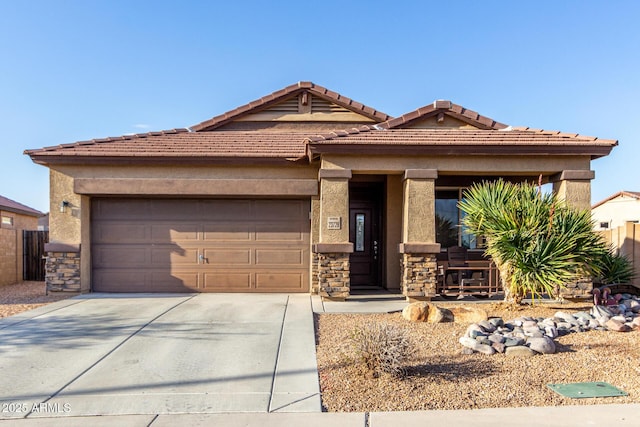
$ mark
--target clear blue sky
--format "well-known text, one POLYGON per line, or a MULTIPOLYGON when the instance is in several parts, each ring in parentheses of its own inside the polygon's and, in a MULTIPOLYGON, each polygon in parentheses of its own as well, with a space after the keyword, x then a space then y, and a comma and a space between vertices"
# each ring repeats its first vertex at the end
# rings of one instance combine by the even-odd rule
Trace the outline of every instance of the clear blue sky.
POLYGON ((28 0, 20 1, 0 0, 0 194, 43 211, 48 211, 48 170, 23 155, 23 150, 102 137, 190 126, 301 80, 309 80, 394 116, 413 110, 437 99, 447 99, 507 124, 566 131, 620 141, 609 157, 594 161, 593 203, 623 189, 640 191, 640 130, 640 1, 539 0, 533 1, 316 1, 242 1, 28 0))

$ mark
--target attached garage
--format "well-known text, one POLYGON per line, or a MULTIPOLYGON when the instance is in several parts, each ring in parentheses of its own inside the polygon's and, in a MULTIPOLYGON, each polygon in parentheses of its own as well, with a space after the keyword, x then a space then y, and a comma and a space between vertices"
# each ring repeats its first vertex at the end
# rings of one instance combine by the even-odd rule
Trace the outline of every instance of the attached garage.
POLYGON ((310 237, 309 200, 221 199, 133 199, 97 198, 92 201, 91 217, 92 291, 103 292, 309 292, 310 237))

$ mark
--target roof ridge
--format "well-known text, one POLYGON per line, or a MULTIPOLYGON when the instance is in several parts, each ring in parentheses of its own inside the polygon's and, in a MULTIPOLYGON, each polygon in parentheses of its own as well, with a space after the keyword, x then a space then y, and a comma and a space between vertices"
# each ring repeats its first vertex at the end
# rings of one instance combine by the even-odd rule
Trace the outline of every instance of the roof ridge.
POLYGON ((439 113, 443 113, 485 130, 494 129, 502 129, 507 127, 507 125, 496 121, 486 116, 481 115, 473 110, 468 109, 449 100, 436 100, 431 103, 404 114, 396 118, 390 119, 379 125, 390 129, 405 126, 417 120, 431 116, 439 113))
POLYGON ((257 109, 264 109, 271 105, 276 103, 286 97, 302 91, 307 90, 320 97, 333 102, 343 107, 363 115, 380 122, 389 120, 391 116, 376 109, 370 107, 310 81, 300 81, 264 96, 248 103, 199 123, 190 127, 191 130, 196 132, 213 130, 239 117, 257 109))

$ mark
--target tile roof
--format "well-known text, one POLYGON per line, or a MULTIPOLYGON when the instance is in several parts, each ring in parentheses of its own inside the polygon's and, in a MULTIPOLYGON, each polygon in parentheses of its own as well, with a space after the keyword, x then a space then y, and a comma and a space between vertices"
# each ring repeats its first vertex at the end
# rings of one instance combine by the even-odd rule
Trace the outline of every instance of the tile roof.
POLYGON ((246 115, 265 109, 282 101, 302 91, 307 91, 314 95, 336 104, 378 122, 382 122, 391 119, 392 117, 384 113, 372 108, 311 82, 302 81, 284 88, 273 93, 202 122, 191 127, 190 129, 195 132, 210 131, 246 115))
POLYGON ((508 126, 498 122, 488 117, 479 114, 462 106, 453 103, 447 100, 437 100, 430 104, 422 107, 396 118, 390 119, 384 123, 380 123, 381 127, 389 129, 400 128, 405 128, 415 123, 428 117, 442 113, 450 116, 476 127, 480 129, 502 129, 508 126))
POLYGON ((367 153, 387 153, 401 151, 415 151, 415 147, 420 147, 421 153, 450 154, 576 154, 589 155, 594 159, 608 154, 613 147, 617 145, 617 141, 566 133, 526 128, 506 128, 499 130, 420 129, 386 129, 376 125, 365 125, 352 129, 307 137, 310 153, 318 153, 332 151, 346 152, 352 150, 361 150, 357 146, 368 145, 367 153))
POLYGON ((597 203, 592 206, 592 209, 596 208, 604 204, 609 201, 621 196, 624 196, 640 200, 640 192, 624 191, 625 190, 618 192, 597 203))
POLYGON ((125 159, 133 158, 140 162, 159 162, 191 159, 192 161, 207 162, 224 159, 234 160, 253 159, 296 161, 305 158, 304 138, 309 133, 289 132, 272 132, 264 133, 233 131, 201 132, 190 132, 186 129, 171 130, 84 141, 39 149, 24 151, 37 163, 65 163, 94 161, 101 162, 121 162, 125 159))
POLYGON ((44 213, 20 203, 5 197, 0 196, 0 210, 8 211, 12 212, 26 215, 39 217, 44 215, 44 213))

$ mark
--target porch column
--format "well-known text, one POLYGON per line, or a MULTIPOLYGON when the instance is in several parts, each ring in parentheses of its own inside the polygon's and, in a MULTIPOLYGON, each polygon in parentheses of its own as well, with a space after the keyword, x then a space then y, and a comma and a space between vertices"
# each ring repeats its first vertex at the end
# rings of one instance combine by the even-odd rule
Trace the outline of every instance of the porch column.
POLYGON ((352 176, 351 170, 339 169, 321 169, 319 173, 320 187, 320 209, 319 242, 313 245, 314 261, 316 265, 318 294, 324 298, 335 300, 345 300, 350 294, 350 275, 349 254, 353 252, 353 243, 349 242, 349 181, 352 176))
POLYGON ((553 191, 557 194, 559 198, 565 200, 568 205, 575 208, 590 210, 591 206, 591 198, 590 181, 596 177, 594 171, 588 170, 565 170, 551 177, 553 184, 553 191))
POLYGON ((402 256, 401 267, 402 276, 401 283, 403 293, 408 300, 428 300, 436 295, 437 273, 437 267, 436 254, 440 252, 440 244, 436 243, 435 216, 435 180, 437 176, 437 170, 431 169, 413 169, 405 171, 403 179, 403 203, 402 242, 398 250, 402 256))

